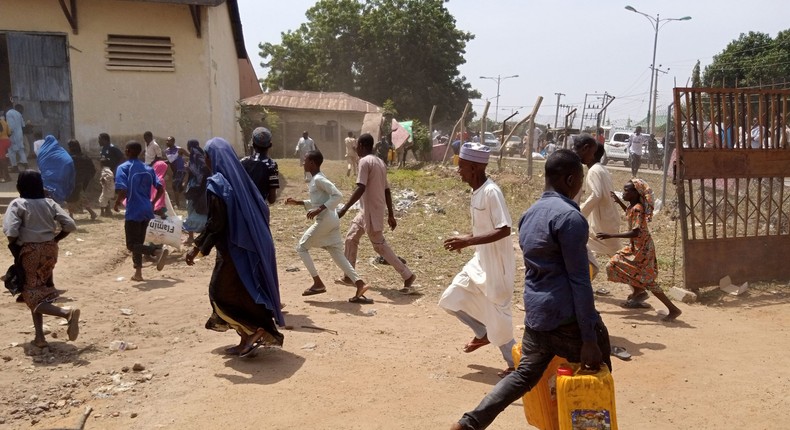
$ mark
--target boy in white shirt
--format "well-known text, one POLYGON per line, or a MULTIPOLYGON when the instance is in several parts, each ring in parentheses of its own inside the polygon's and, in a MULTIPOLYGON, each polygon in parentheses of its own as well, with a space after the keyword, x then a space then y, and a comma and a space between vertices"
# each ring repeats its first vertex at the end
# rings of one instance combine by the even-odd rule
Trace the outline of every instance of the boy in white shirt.
POLYGON ((339 218, 335 209, 342 199, 342 195, 333 183, 324 176, 320 169, 323 159, 322 153, 316 151, 310 151, 305 155, 304 166, 304 172, 310 174, 309 191, 310 199, 302 201, 288 198, 285 204, 294 205, 302 205, 308 210, 307 218, 316 221, 305 232, 297 245, 296 250, 314 281, 313 285, 302 293, 303 297, 325 293, 327 288, 321 279, 309 253, 309 249, 317 247, 327 250, 335 263, 353 283, 356 288, 355 296, 348 300, 353 303, 370 304, 374 302, 363 295, 370 288, 360 278, 344 254, 344 243, 340 233, 340 225, 339 218))

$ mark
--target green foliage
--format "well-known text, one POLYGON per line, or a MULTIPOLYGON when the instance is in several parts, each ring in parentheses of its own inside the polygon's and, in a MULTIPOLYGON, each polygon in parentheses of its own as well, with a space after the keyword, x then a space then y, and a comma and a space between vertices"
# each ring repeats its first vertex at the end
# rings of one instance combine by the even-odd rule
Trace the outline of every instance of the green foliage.
POLYGON ((705 86, 720 87, 743 87, 765 85, 790 81, 790 29, 778 33, 773 40, 768 34, 757 32, 750 32, 729 43, 721 53, 713 57, 713 62, 705 68, 703 80, 705 86))
POLYGON ((395 117, 397 117, 398 113, 394 103, 391 99, 387 99, 383 102, 382 107, 384 115, 389 115, 395 117))
POLYGON ((270 70, 263 83, 266 89, 282 88, 315 91, 342 91, 380 105, 390 98, 399 107, 401 116, 419 118, 427 121, 433 104, 438 106, 436 122, 459 116, 468 100, 480 96, 459 72, 458 67, 465 62, 464 56, 466 43, 474 38, 472 34, 458 29, 454 18, 444 6, 444 0, 320 0, 305 13, 308 21, 295 30, 282 33, 280 44, 264 43, 259 44, 262 66, 270 70))
POLYGON ((431 133, 426 124, 422 123, 418 120, 414 118, 412 128, 412 137, 417 153, 420 154, 423 159, 425 159, 425 154, 430 154, 431 150, 432 150, 431 133))
POLYGON ((692 79, 691 77, 692 82, 691 86, 695 88, 703 87, 702 86, 702 85, 700 73, 700 62, 698 59, 692 71, 692 79))
POLYGON ((242 132, 244 142, 248 142, 251 140, 252 132, 255 128, 263 126, 268 128, 274 135, 280 127, 280 120, 276 112, 271 112, 267 110, 262 106, 244 104, 237 100, 237 109, 238 115, 236 119, 242 132))

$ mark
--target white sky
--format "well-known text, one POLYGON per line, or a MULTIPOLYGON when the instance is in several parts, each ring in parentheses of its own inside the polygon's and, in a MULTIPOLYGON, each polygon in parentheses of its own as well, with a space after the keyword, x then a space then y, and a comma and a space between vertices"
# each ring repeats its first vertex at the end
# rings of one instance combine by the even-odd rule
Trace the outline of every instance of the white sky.
MULTIPOLYGON (((747 31, 760 31, 775 37, 779 31, 790 28, 790 0, 664 0, 660 2, 651 0, 452 0, 445 5, 456 18, 458 28, 473 33, 476 38, 467 44, 466 62, 459 70, 484 98, 491 98, 489 117, 493 117, 497 82, 478 78, 482 76, 520 76, 500 81, 499 120, 518 109, 520 118, 531 110, 538 96, 544 96, 538 118, 539 122, 553 122, 557 103, 556 92, 566 93, 559 103, 577 105, 580 113, 586 93, 608 93, 617 97, 609 109, 608 117, 614 120, 643 119, 647 112, 654 31, 647 19, 624 8, 627 4, 652 16, 659 12, 662 18, 693 17, 690 21, 670 22, 660 29, 656 63, 669 70, 667 75, 659 74, 657 107, 659 111, 671 102, 673 81, 684 87, 698 58, 703 67, 731 41, 747 31)), ((260 41, 279 43, 281 32, 295 29, 306 20, 304 12, 316 2, 311 0, 266 1, 259 0, 239 0, 246 47, 260 77, 264 77, 257 46, 260 41)), ((482 113, 484 100, 475 100, 472 105, 478 113, 482 113)))

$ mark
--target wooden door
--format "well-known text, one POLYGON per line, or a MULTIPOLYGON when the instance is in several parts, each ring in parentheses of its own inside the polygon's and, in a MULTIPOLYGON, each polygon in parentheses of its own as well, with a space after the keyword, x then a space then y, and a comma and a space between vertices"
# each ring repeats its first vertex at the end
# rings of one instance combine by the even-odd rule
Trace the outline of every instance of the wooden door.
POLYGON ((71 79, 67 40, 65 35, 36 33, 8 32, 6 36, 8 67, 10 76, 11 94, 15 102, 24 105, 24 119, 32 123, 33 130, 41 131, 43 136, 52 134, 62 142, 74 137, 71 79))

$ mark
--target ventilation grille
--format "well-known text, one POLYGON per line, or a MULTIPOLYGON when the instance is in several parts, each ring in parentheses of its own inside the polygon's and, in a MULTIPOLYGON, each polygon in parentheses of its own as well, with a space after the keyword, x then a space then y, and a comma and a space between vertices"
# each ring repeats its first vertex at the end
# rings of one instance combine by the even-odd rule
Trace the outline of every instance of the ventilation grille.
POLYGON ((108 35, 106 43, 106 69, 112 70, 155 71, 174 71, 174 53, 170 37, 133 36, 117 35, 108 35))

